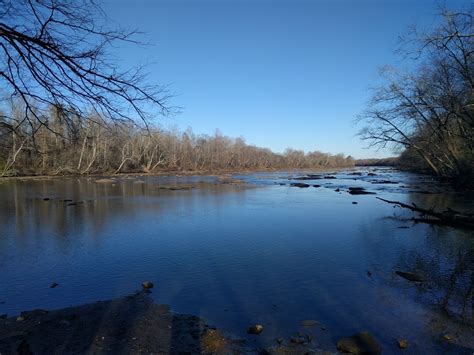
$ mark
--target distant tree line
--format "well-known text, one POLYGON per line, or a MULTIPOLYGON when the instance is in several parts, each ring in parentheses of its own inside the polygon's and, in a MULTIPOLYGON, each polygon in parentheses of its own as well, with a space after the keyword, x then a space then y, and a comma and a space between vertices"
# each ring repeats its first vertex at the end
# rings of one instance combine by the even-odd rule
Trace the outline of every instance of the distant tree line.
POLYGON ((360 118, 368 124, 361 133, 363 138, 378 146, 391 146, 401 151, 399 162, 402 166, 428 171, 441 178, 448 179, 464 184, 472 184, 474 180, 474 43, 473 5, 464 12, 443 12, 439 26, 428 33, 414 29, 406 36, 402 38, 402 52, 410 59, 414 69, 408 74, 392 68, 386 68, 383 72, 385 83, 374 91, 371 103, 360 118))
POLYGON ((23 121, 23 104, 17 103, 12 108, 8 115, 1 115, 0 122, 0 176, 50 174, 54 175, 73 174, 84 174, 175 171, 204 171, 278 169, 292 169, 354 166, 354 160, 341 154, 334 155, 318 152, 305 153, 300 150, 288 149, 282 154, 275 153, 270 150, 246 144, 243 138, 229 138, 218 132, 211 136, 194 134, 190 129, 184 132, 154 128, 145 129, 129 122, 120 123, 102 118, 97 114, 91 114, 84 118, 70 109, 63 109, 57 106, 50 106, 47 114, 41 117, 42 124, 23 121), (17 128, 10 131, 11 125, 17 128))

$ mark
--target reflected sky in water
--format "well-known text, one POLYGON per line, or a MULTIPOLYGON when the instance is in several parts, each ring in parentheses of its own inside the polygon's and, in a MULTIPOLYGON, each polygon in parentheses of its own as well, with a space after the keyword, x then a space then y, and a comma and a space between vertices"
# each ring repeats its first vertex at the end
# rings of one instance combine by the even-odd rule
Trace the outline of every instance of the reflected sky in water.
POLYGON ((0 182, 0 274, 0 313, 16 314, 24 310, 36 308, 60 308, 132 293, 146 279, 154 282, 153 296, 158 303, 169 303, 174 311, 201 315, 209 322, 237 336, 245 337, 245 329, 249 324, 262 323, 266 328, 257 341, 270 344, 275 338, 297 333, 302 319, 317 319, 326 329, 304 329, 314 333, 318 344, 332 351, 337 337, 365 330, 372 332, 380 341, 386 353, 397 353, 396 338, 407 338, 413 352, 461 353, 473 345, 474 305, 474 240, 472 232, 412 223, 406 219, 413 214, 377 200, 375 196, 431 207, 452 207, 467 210, 474 208, 473 196, 448 191, 424 177, 385 169, 374 171, 375 176, 368 176, 365 168, 358 176, 351 171, 329 172, 338 179, 319 179, 305 182, 322 186, 305 188, 289 187, 289 178, 300 175, 282 172, 235 176, 252 185, 218 184, 215 177, 120 177, 113 183, 98 183, 95 178, 65 178, 38 180, 4 180, 0 182), (425 284, 415 285, 395 275, 394 270, 415 271, 429 279, 425 284), (347 187, 363 187, 378 194, 354 196, 347 193, 347 187), (439 339, 445 333, 458 334, 455 343, 447 348, 439 339), (196 186, 189 190, 168 191, 161 186, 196 186), (55 281, 60 285, 53 289, 48 287, 55 281), (395 183, 376 183, 387 179, 395 183))

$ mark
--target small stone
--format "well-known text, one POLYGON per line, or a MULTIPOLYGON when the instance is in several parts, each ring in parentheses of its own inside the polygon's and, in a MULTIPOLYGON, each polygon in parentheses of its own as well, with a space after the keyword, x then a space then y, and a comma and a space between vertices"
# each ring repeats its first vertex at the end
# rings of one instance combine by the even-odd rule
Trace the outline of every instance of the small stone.
POLYGON ((146 281, 142 283, 142 287, 146 290, 149 290, 153 288, 154 286, 154 284, 153 283, 149 281, 146 281))
POLYGON ((408 346, 408 341, 405 339, 399 339, 398 341, 398 345, 400 349, 406 349, 408 346))
POLYGON ((423 282, 425 281, 423 277, 414 273, 411 272, 399 271, 394 272, 399 276, 404 278, 409 281, 414 282, 423 282))
POLYGON ((291 337, 290 340, 291 343, 301 345, 299 344, 304 344, 305 342, 305 338, 300 336, 293 336, 295 337, 291 337))
POLYGON ((56 288, 59 284, 55 282, 53 282, 50 286, 50 288, 56 288))
POLYGON ((247 333, 250 334, 256 334, 256 335, 260 334, 263 330, 263 325, 259 324, 255 324, 257 325, 250 326, 247 330, 247 333))
POLYGON ((19 322, 21 322, 25 320, 26 318, 22 316, 19 316, 15 319, 19 322))
POLYGON ((381 350, 380 346, 375 339, 370 333, 366 332, 361 332, 349 337, 345 337, 340 339, 337 343, 337 349, 342 352, 350 353, 355 354, 381 354, 381 350))
POLYGON ((311 185, 304 183, 291 183, 290 186, 295 187, 303 188, 307 188, 311 185))
POLYGON ((355 205, 356 204, 358 204, 358 202, 354 201, 351 203, 355 205))
POLYGON ((306 327, 314 327, 320 324, 319 323, 319 322, 315 320, 303 320, 300 322, 301 326, 306 327))
POLYGON ((454 339, 454 335, 450 334, 444 334, 443 337, 444 340, 449 341, 453 340, 454 339))

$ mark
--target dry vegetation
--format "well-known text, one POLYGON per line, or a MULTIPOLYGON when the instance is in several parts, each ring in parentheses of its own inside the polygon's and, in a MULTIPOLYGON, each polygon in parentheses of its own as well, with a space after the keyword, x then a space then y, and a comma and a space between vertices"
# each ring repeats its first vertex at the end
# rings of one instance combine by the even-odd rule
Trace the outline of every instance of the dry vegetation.
POLYGON ((284 154, 278 154, 266 149, 246 144, 242 138, 232 139, 217 132, 212 136, 196 135, 190 130, 184 132, 155 129, 144 129, 130 123, 114 123, 98 116, 83 117, 79 114, 71 114, 71 110, 63 110, 58 107, 49 107, 48 116, 41 117, 45 125, 21 124, 23 105, 17 105, 12 108, 10 125, 16 125, 15 132, 4 128, 1 132, 0 163, 1 169, 0 174, 4 176, 46 174, 58 175, 65 174, 85 174, 135 172, 186 171, 250 170, 267 169, 288 169, 354 166, 354 160, 341 154, 334 155, 318 152, 305 153, 299 150, 287 149, 284 154), (30 129, 36 130, 34 136, 30 129))
POLYGON ((370 140, 372 144, 383 147, 392 146, 402 151, 399 163, 405 166, 428 171, 441 178, 448 179, 464 184, 472 184, 474 176, 474 43, 473 6, 462 12, 444 12, 437 27, 428 32, 420 32, 414 28, 402 41, 402 50, 414 70, 408 73, 392 68, 384 69, 385 84, 375 90, 372 100, 368 108, 361 117, 368 125, 362 132, 363 138, 370 140))

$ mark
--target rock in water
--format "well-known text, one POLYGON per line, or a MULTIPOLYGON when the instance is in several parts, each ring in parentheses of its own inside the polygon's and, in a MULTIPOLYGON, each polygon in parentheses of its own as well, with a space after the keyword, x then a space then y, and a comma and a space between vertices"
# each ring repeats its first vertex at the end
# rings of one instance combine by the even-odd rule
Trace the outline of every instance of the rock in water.
POLYGON ((319 325, 319 322, 315 320, 310 320, 311 319, 307 320, 303 320, 300 322, 301 326, 306 327, 314 327, 319 325))
POLYGON ((305 338, 304 338, 300 336, 295 336, 290 338, 290 342, 294 344, 304 344, 305 342, 305 338))
POLYGON ((340 339, 337 343, 337 349, 341 352, 349 353, 354 354, 381 354, 381 350, 380 346, 375 339, 370 333, 366 332, 361 332, 349 337, 345 337, 340 339))
POLYGON ((398 345, 400 349, 406 349, 408 346, 408 341, 405 339, 399 339, 398 341, 398 345))
POLYGON ((374 192, 370 192, 365 190, 364 188, 360 187, 349 187, 349 194, 354 195, 360 195, 377 194, 374 192))
POLYGON ((53 282, 50 286, 50 288, 56 288, 59 284, 55 282, 53 282))
POLYGON ((154 284, 153 283, 149 281, 146 281, 142 283, 142 285, 143 289, 148 290, 152 289, 154 286, 154 284))
POLYGON ((311 185, 304 183, 291 183, 290 186, 295 187, 303 188, 307 188, 311 185))
POLYGON ((247 329, 247 333, 250 334, 260 334, 263 330, 263 326, 261 324, 257 324, 252 326, 251 326, 247 329))
POLYGON ((415 282, 423 282, 425 281, 423 277, 414 273, 401 271, 396 271, 395 273, 399 276, 404 278, 410 281, 415 282))

